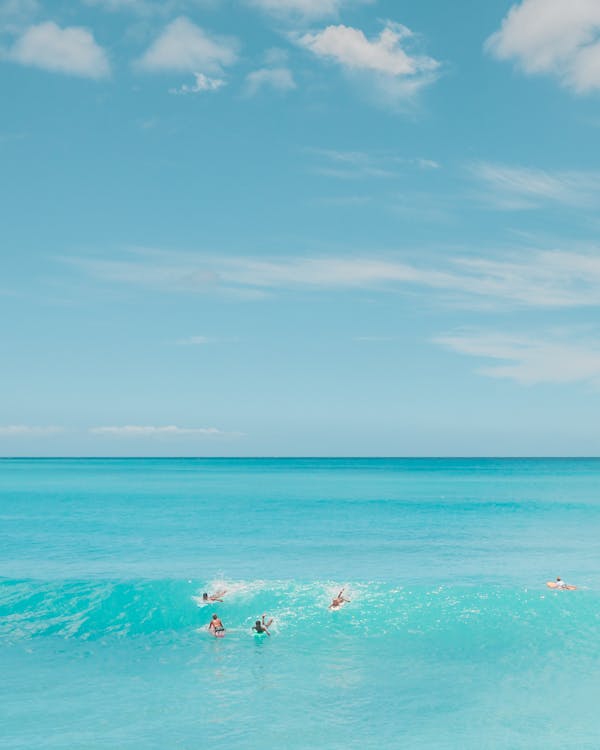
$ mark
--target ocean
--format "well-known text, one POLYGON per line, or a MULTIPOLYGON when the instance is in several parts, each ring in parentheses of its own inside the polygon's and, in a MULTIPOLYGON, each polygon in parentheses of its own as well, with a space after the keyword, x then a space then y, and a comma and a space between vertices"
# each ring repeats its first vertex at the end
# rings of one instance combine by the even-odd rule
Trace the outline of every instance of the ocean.
POLYGON ((600 748, 600 459, 2 459, 0 465, 0 745, 3 750, 154 749, 354 748, 583 750, 600 748), (253 637, 251 626, 264 613, 274 619, 270 637, 253 637), (205 629, 214 611, 224 621, 226 637, 215 639, 205 629), (544 583, 559 575, 578 590, 551 592, 544 583), (223 603, 202 605, 201 593, 227 589, 223 603), (337 612, 327 607, 342 586, 351 601, 337 612))

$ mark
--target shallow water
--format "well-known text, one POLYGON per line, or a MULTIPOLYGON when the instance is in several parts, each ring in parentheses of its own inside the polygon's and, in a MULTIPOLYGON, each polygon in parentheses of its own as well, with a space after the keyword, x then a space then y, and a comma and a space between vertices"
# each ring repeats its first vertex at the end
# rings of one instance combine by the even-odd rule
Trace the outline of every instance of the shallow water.
POLYGON ((600 687, 600 460, 23 460, 0 460, 0 723, 6 748, 203 748, 215 743, 230 748, 252 748, 275 742, 286 748, 598 748, 600 721, 596 708, 600 687), (271 638, 253 638, 250 626, 264 612, 275 618, 271 638), (227 638, 215 640, 204 630, 214 610, 227 626, 227 638), (551 592, 543 583, 557 574, 581 587, 576 592, 551 592), (326 610, 331 597, 344 585, 351 602, 337 613, 326 610), (227 587, 224 603, 201 607, 199 594, 227 587))

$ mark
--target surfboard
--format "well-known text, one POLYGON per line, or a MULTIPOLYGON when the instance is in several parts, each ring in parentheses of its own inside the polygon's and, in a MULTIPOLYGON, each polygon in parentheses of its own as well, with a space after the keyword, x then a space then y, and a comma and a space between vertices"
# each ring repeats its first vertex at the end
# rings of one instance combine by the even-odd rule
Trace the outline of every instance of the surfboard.
POLYGON ((554 581, 549 581, 547 582, 546 583, 547 587, 557 590, 576 590, 577 588, 576 586, 570 585, 560 585, 558 584, 554 581))

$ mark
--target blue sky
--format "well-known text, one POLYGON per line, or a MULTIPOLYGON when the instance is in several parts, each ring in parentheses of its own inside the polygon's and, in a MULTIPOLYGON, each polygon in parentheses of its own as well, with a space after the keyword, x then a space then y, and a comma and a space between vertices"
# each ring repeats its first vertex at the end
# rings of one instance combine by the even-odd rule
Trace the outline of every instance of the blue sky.
POLYGON ((2 215, 0 226, 0 455, 600 455, 599 408, 600 196, 600 5, 594 0, 486 0, 394 0, 89 0, 71 2, 0 1, 0 175, 2 215))

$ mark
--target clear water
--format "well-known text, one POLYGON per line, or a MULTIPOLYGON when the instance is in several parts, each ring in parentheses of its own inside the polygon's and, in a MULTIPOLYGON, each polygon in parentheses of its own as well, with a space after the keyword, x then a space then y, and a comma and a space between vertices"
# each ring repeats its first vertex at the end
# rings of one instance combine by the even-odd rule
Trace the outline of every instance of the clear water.
POLYGON ((600 735, 600 460, 577 460, 22 460, 0 460, 0 747, 5 748, 225 748, 399 748, 598 749, 600 735), (251 636, 251 625, 264 612, 275 618, 271 639, 251 636), (224 603, 202 608, 194 597, 222 586, 229 590, 224 603), (204 628, 216 610, 229 630, 225 639, 212 639, 204 628), (557 574, 580 587, 576 592, 550 592, 543 583, 557 574), (331 596, 344 584, 352 602, 336 613, 326 610, 331 596))

